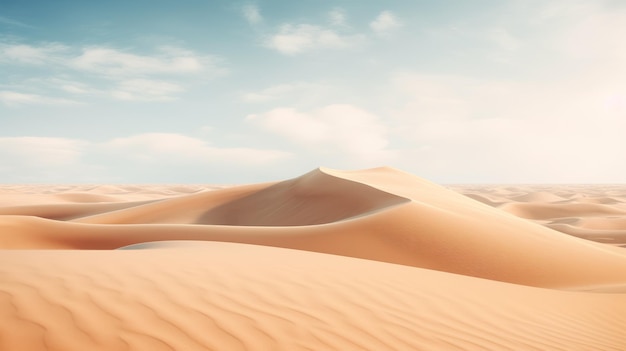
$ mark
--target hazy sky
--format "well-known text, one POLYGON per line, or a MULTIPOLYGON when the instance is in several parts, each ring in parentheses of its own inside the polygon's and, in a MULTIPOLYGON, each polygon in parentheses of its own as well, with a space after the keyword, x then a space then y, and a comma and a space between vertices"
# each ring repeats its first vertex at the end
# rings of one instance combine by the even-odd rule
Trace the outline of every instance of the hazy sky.
POLYGON ((58 0, 0 0, 0 182, 113 183, 240 183, 292 178, 319 166, 347 169, 393 166, 439 183, 626 182, 626 1, 572 0, 325 1, 112 0, 108 1, 58 0))

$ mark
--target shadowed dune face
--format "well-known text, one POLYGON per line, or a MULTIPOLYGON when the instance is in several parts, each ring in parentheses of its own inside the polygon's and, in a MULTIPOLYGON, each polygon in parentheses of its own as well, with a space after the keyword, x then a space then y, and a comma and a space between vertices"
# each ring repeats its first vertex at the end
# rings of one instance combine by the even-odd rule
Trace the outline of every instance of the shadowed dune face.
POLYGON ((357 350, 477 349, 626 350, 626 294, 626 249, 619 247, 626 212, 624 187, 591 188, 561 187, 529 189, 525 186, 457 186, 454 191, 403 172, 386 167, 359 171, 341 171, 321 168, 294 179, 279 182, 228 187, 182 186, 0 186, 0 321, 0 350, 173 350, 239 350, 256 349, 315 350, 326 349, 357 350))
POLYGON ((219 205, 204 213, 195 223, 204 224, 250 226, 299 226, 329 223, 382 210, 397 205, 410 201, 402 196, 387 193, 366 184, 334 177, 320 170, 316 170, 292 180, 281 182, 239 199, 219 205))

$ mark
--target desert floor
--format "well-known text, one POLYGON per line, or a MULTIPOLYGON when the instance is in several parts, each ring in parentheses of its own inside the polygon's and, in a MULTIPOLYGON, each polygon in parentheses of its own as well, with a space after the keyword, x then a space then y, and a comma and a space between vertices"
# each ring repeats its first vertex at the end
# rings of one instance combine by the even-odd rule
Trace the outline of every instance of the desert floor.
POLYGON ((492 350, 626 350, 626 185, 438 185, 390 167, 348 172, 321 168, 287 181, 236 186, 173 185, 0 185, 0 350, 492 350))

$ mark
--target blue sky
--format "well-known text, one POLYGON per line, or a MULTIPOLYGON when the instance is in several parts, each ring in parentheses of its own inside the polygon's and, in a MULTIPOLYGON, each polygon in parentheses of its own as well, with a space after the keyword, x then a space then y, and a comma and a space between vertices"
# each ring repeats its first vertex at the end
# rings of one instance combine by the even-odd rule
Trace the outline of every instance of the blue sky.
POLYGON ((626 3, 619 1, 586 0, 426 1, 154 1, 46 1, 2 0, 0 6, 0 183, 244 183, 291 178, 321 165, 345 170, 390 165, 440 183, 626 183, 626 19, 626 3))

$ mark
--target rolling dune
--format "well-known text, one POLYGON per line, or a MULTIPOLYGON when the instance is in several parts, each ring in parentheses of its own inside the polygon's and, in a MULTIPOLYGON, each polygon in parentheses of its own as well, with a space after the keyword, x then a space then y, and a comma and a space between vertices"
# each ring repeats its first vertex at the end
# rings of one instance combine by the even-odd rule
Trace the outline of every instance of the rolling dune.
POLYGON ((521 217, 573 236, 608 244, 626 247, 626 185, 532 185, 512 187, 500 186, 452 186, 451 188, 471 198, 521 217))
POLYGON ((626 249, 614 245, 626 236, 622 233, 626 212, 623 188, 616 186, 581 196, 561 187, 530 189, 523 186, 456 186, 448 189, 399 170, 386 167, 359 171, 341 171, 321 168, 287 181, 229 187, 177 186, 5 186, 0 191, 0 289, 0 350, 496 350, 626 350, 626 249), (583 239, 592 230, 595 242, 583 239))

